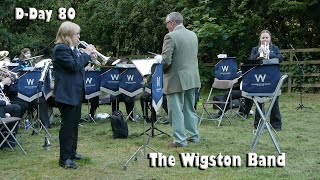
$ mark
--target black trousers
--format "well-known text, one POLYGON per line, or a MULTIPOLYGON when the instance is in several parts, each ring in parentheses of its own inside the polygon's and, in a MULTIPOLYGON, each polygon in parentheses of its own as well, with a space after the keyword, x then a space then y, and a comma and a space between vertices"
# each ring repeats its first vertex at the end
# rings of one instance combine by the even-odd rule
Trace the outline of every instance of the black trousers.
MULTIPOLYGON (((280 113, 278 101, 279 97, 277 97, 274 105, 271 110, 270 119, 270 123, 273 128, 277 130, 281 130, 282 128, 281 114, 280 113)), ((256 111, 255 116, 254 127, 257 128, 259 121, 261 118, 261 117, 257 110, 256 111)), ((262 107, 262 104, 259 103, 259 106, 262 107)))
MULTIPOLYGON (((148 111, 151 109, 151 115, 149 122, 151 122, 152 121, 154 117, 153 116, 154 113, 152 113, 154 110, 154 109, 150 107, 152 107, 152 101, 151 94, 147 93, 144 93, 143 96, 140 97, 140 103, 142 111, 143 113, 144 111, 144 107, 146 104, 146 110, 145 114, 147 118, 148 116, 148 111)), ((168 114, 168 110, 167 103, 166 95, 163 94, 163 98, 162 107, 166 113, 167 114, 168 114)), ((148 123, 148 120, 147 121, 148 123)))
POLYGON ((77 152, 78 130, 79 123, 81 116, 81 103, 77 106, 73 106, 60 103, 58 106, 59 110, 61 114, 61 127, 59 133, 60 153, 60 160, 66 161, 64 160, 71 159, 77 152))
POLYGON ((112 112, 117 111, 115 110, 119 110, 119 104, 120 102, 124 102, 125 104, 127 114, 131 114, 130 115, 130 118, 134 119, 133 118, 133 113, 129 113, 133 110, 135 101, 134 102, 134 97, 130 97, 126 95, 122 94, 120 94, 115 97, 116 96, 110 96, 110 98, 112 106, 112 112))
POLYGON ((94 97, 90 99, 89 98, 90 106, 90 114, 93 119, 96 111, 96 110, 99 106, 99 96, 95 96, 97 97, 94 97))

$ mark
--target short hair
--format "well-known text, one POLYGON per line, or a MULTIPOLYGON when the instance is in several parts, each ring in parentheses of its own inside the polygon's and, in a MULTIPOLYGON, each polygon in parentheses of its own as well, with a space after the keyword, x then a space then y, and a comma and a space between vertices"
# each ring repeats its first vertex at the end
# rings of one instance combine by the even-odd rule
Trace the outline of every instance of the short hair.
POLYGON ((170 21, 172 21, 176 22, 177 25, 182 24, 183 24, 183 16, 178 12, 171 12, 171 13, 167 15, 167 19, 170 21))
POLYGON ((75 23, 68 21, 66 21, 62 23, 59 28, 56 37, 56 42, 54 43, 62 43, 66 45, 70 46, 72 43, 71 39, 73 35, 79 33, 81 29, 80 30, 80 26, 75 23))

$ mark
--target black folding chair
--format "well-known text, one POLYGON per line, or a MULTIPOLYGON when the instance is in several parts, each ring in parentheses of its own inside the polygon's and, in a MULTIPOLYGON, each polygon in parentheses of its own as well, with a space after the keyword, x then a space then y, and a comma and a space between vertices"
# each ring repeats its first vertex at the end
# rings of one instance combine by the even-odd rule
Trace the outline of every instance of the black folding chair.
POLYGON ((4 143, 8 143, 7 144, 12 150, 14 150, 10 143, 13 143, 17 144, 23 152, 25 154, 27 154, 19 142, 14 135, 15 134, 14 131, 17 127, 21 119, 17 117, 8 117, 6 118, 0 118, 0 126, 1 124, 0 131, 0 135, 1 135, 3 139, 0 143, 0 147, 4 145, 4 143), (8 139, 11 136, 14 141, 12 142, 8 139), (11 126, 12 125, 8 126, 9 123, 14 123, 12 127, 13 128, 10 128, 11 126))

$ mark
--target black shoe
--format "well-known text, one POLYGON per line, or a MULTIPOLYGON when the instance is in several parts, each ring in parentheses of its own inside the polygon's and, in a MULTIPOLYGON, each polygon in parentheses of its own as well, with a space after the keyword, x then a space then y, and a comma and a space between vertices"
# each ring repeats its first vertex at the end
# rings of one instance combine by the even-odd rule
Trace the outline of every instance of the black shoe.
POLYGON ((278 132, 281 131, 281 128, 274 128, 274 130, 278 132))
POLYGON ((76 154, 72 156, 71 159, 74 160, 82 160, 83 158, 83 156, 79 154, 76 154))
POLYGON ((213 119, 217 119, 220 118, 221 114, 218 113, 218 114, 213 115, 212 117, 213 119))
POLYGON ((71 169, 77 169, 77 166, 72 160, 68 159, 64 161, 63 160, 59 160, 59 166, 60 166, 66 169, 70 168, 71 169))

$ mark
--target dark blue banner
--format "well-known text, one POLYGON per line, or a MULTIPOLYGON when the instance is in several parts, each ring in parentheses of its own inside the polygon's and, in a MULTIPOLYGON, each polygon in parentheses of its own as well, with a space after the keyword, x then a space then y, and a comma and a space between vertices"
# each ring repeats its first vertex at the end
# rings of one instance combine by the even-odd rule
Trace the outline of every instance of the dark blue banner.
POLYGON ((143 83, 143 79, 141 75, 136 68, 127 68, 120 74, 119 89, 120 92, 130 97, 133 97, 143 92, 142 83, 143 83))
POLYGON ((52 78, 51 70, 50 69, 48 70, 43 83, 43 90, 44 96, 46 100, 51 96, 53 95, 53 89, 51 88, 52 78))
POLYGON ((36 99, 37 97, 42 95, 42 89, 38 90, 38 83, 41 76, 41 71, 36 70, 34 71, 22 71, 19 73, 23 74, 19 77, 18 82, 18 97, 28 102, 30 102, 36 99))
POLYGON ((100 95, 100 88, 101 80, 100 71, 86 71, 85 74, 85 99, 90 99, 92 98, 100 95))
POLYGON ((117 96, 119 93, 120 95, 119 88, 119 80, 120 78, 119 69, 115 68, 110 68, 110 69, 101 74, 101 85, 100 90, 104 92, 108 93, 114 96, 117 96))
POLYGON ((219 79, 220 80, 232 80, 237 78, 237 63, 236 58, 232 57, 228 57, 219 61, 215 66, 215 78, 219 79))
POLYGON ((161 107, 163 99, 163 90, 162 92, 163 86, 163 72, 162 68, 163 68, 162 64, 155 64, 152 66, 152 70, 154 69, 152 76, 152 105, 156 112, 157 112, 160 107, 161 107))
POLYGON ((247 93, 256 93, 269 94, 274 92, 280 79, 280 65, 278 64, 264 64, 266 65, 262 65, 254 67, 246 72, 243 76, 242 83, 242 91, 246 92, 247 93))

